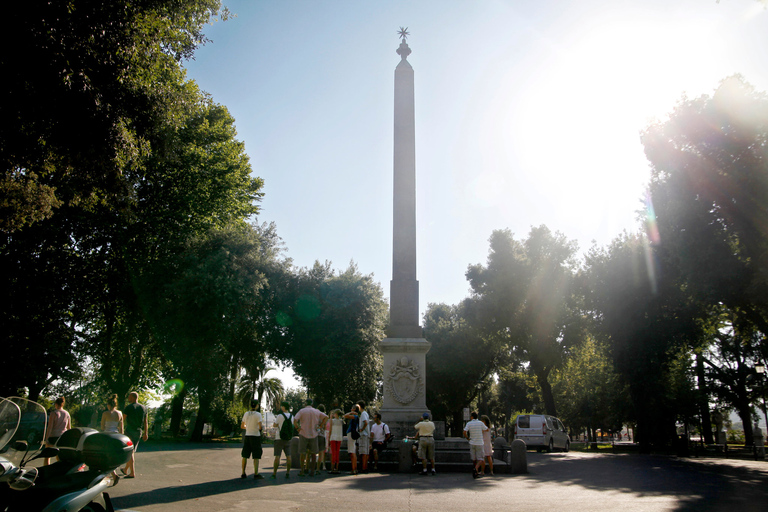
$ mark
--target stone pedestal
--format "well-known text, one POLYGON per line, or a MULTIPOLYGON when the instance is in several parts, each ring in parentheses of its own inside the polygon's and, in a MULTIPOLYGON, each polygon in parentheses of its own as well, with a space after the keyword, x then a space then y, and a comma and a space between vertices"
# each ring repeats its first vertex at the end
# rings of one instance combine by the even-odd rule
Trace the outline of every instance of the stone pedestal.
POLYGON ((509 472, 516 474, 522 474, 527 473, 527 449, 524 441, 517 439, 512 442, 509 454, 509 458, 508 462, 509 466, 509 472))
POLYGON ((401 438, 405 435, 413 435, 413 427, 421 418, 424 413, 429 411, 426 405, 425 391, 426 387, 425 364, 425 356, 432 345, 423 338, 386 338, 380 342, 379 347, 383 356, 383 376, 384 392, 381 412, 383 421, 389 425, 393 435, 401 438), (395 428, 399 430, 406 425, 408 429, 405 433, 401 432, 397 435, 395 428))

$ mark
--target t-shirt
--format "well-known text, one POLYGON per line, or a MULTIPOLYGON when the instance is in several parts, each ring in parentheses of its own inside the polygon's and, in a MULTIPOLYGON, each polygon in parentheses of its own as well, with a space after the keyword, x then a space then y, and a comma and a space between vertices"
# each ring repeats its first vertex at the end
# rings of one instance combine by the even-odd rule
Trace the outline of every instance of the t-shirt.
POLYGON ((386 435, 390 433, 388 425, 382 422, 381 424, 374 423, 371 427, 371 434, 373 442, 384 442, 386 438, 386 435))
POLYGON ((415 428, 421 438, 423 436, 426 437, 433 436, 434 431, 436 427, 432 421, 426 420, 427 421, 422 421, 415 425, 415 428))
POLYGON ((262 415, 257 411, 246 411, 241 422, 245 424, 246 430, 245 436, 261 436, 259 425, 262 421, 262 415))
POLYGON ((464 429, 465 432, 469 432, 469 444, 482 446, 484 444, 483 437, 483 431, 488 430, 488 427, 484 423, 477 419, 473 419, 467 423, 464 429))
POLYGON ((276 414, 276 419, 275 421, 278 427, 278 431, 277 438, 279 438, 279 432, 282 428, 285 420, 286 422, 286 416, 288 421, 293 421, 293 415, 288 412, 284 412, 280 411, 282 412, 276 414))
POLYGON ((51 413, 49 418, 50 426, 51 424, 49 437, 60 437, 67 428, 70 418, 69 414, 66 410, 60 409, 54 409, 51 413))
POLYGON ((140 431, 144 425, 144 419, 146 415, 146 407, 138 403, 126 404, 123 411, 124 419, 124 427, 126 431, 140 431))
POLYGON ((369 415, 366 411, 362 411, 360 415, 359 422, 359 432, 361 436, 370 436, 371 428, 371 423, 369 415), (364 421, 366 425, 365 429, 362 428, 364 421))
POLYGON ((328 417, 326 414, 310 406, 307 406, 297 412, 295 419, 300 424, 299 435, 305 438, 313 438, 317 437, 317 427, 323 419, 328 417))

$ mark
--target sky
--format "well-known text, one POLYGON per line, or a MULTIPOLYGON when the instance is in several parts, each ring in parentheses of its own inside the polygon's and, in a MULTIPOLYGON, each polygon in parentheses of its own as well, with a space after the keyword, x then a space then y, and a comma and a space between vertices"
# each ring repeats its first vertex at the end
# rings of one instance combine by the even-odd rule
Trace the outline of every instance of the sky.
MULTIPOLYGON (((456 304, 470 294, 465 275, 468 265, 487 262, 489 236, 496 229, 510 229, 518 239, 525 239, 531 227, 543 224, 578 242, 581 254, 594 245, 605 246, 624 231, 635 231, 650 170, 639 137, 644 128, 668 115, 680 98, 711 94, 722 79, 739 72, 759 90, 768 91, 768 11, 756 0, 576 0, 441 0, 423 1, 223 0, 235 17, 206 27, 207 42, 185 66, 189 77, 232 113, 255 174, 265 180, 259 222, 274 222, 297 268, 328 260, 341 271, 353 261, 363 274, 373 274, 388 298, 392 267, 393 87, 399 27, 408 27, 409 60, 415 72, 417 251, 421 314, 430 302, 456 304)), ((287 372, 288 385, 296 383, 287 372)))

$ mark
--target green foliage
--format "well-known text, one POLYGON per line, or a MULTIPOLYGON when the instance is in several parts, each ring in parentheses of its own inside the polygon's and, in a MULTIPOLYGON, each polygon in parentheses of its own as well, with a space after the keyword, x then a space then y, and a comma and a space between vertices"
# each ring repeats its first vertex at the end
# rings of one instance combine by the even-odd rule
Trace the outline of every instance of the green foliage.
POLYGON ((362 275, 354 264, 337 275, 328 264, 316 263, 312 269, 301 269, 276 292, 273 311, 276 325, 282 326, 269 337, 270 353, 279 361, 292 364, 294 371, 306 386, 310 396, 326 404, 352 402, 362 399, 370 402, 375 398, 381 378, 381 357, 378 351, 378 342, 385 337, 384 330, 387 319, 387 308, 381 287, 370 275, 362 275), (283 320, 277 323, 278 313, 283 320))
POLYGON ((509 230, 494 231, 490 239, 490 250, 486 267, 475 265, 469 267, 466 274, 477 302, 478 317, 487 335, 504 340, 508 351, 514 358, 528 362, 538 381, 547 412, 556 416, 557 410, 548 379, 551 372, 562 363, 563 356, 570 346, 580 343, 582 327, 574 281, 576 243, 559 233, 553 233, 545 226, 532 228, 526 241, 517 241, 509 230))
POLYGON ((452 428, 457 429, 463 425, 461 413, 477 395, 481 384, 493 370, 499 348, 499 342, 490 337, 484 338, 472 321, 474 312, 471 299, 467 299, 457 306, 451 306, 444 304, 429 304, 424 317, 424 336, 432 345, 426 357, 426 367, 427 381, 426 398, 434 417, 447 419, 452 423, 452 428))

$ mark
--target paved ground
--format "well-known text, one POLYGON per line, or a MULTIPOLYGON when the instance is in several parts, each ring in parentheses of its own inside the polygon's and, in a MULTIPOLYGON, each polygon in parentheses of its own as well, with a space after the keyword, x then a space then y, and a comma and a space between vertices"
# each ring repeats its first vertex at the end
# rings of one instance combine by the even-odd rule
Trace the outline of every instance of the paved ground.
POLYGON ((584 511, 607 510, 638 511, 692 511, 765 512, 768 508, 768 462, 709 459, 679 459, 661 456, 542 453, 528 452, 529 473, 525 475, 500 475, 473 480, 470 474, 441 474, 425 477, 413 474, 329 475, 299 478, 294 470, 287 481, 282 466, 275 481, 270 479, 272 455, 271 448, 266 448, 261 463, 266 480, 240 479, 240 454, 237 445, 185 444, 145 445, 138 455, 139 476, 135 479, 123 479, 110 492, 116 510, 157 512, 316 511, 340 512, 347 511, 493 511, 504 510, 527 511, 584 511))

